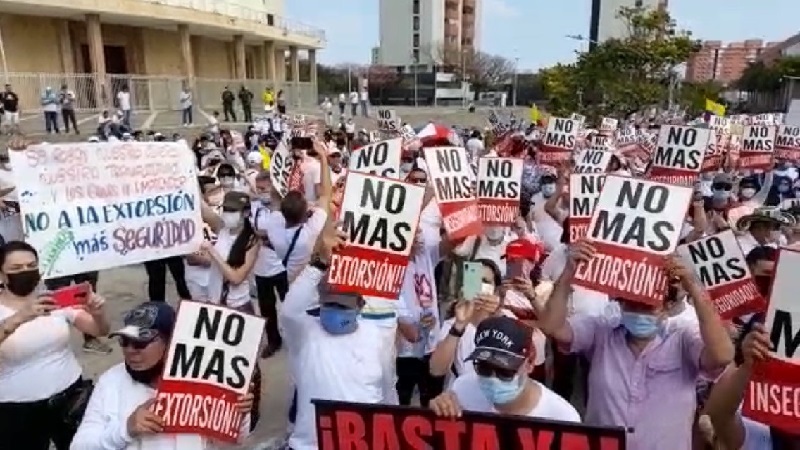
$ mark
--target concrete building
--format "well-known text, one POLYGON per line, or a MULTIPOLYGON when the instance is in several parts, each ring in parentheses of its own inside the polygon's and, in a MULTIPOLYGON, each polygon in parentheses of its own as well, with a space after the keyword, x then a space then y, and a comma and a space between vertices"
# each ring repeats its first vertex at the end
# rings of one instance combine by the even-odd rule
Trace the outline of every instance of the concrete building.
POLYGON ((632 8, 637 7, 650 8, 654 9, 659 8, 665 8, 669 5, 667 0, 592 0, 591 5, 591 12, 589 36, 590 49, 594 48, 597 44, 613 38, 620 39, 627 37, 629 33, 626 23, 618 18, 618 13, 622 7, 627 7, 632 8))
POLYGON ((482 0, 380 0, 380 62, 384 65, 406 68, 415 64, 429 68, 435 65, 444 63, 444 59, 451 59, 453 53, 472 52, 478 49, 480 40, 480 24, 482 0))
POLYGON ((800 33, 799 33, 781 42, 772 44, 768 44, 758 57, 758 60, 764 61, 766 63, 770 63, 779 58, 786 57, 800 57, 800 33))
POLYGON ((727 86, 739 79, 748 64, 757 60, 766 49, 776 44, 774 43, 765 43, 758 39, 746 40, 748 41, 730 43, 726 45, 719 41, 704 41, 699 51, 691 56, 687 63, 686 74, 686 81, 695 82, 715 81, 727 86))
POLYGON ((316 51, 325 45, 324 32, 284 18, 284 0, 73 0, 66 2, 55 0, 0 0, 0 26, 4 57, 2 63, 5 77, 21 97, 23 110, 38 110, 39 98, 45 87, 66 84, 76 93, 78 108, 88 110, 110 107, 119 89, 124 85, 130 87, 133 109, 158 110, 177 109, 180 90, 185 83, 194 88, 195 106, 219 108, 221 89, 228 84, 234 90, 245 84, 255 93, 259 104, 261 91, 268 86, 285 90, 289 104, 316 104, 316 51), (300 67, 301 52, 307 55, 310 66, 301 80, 300 67))

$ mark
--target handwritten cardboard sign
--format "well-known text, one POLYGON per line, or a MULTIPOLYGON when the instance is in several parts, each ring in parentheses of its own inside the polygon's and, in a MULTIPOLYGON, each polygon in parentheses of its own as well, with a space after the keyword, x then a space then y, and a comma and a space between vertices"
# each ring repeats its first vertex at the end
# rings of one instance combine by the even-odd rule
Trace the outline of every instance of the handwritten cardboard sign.
POLYGON ((800 126, 779 125, 775 141, 775 157, 778 158, 796 162, 800 160, 800 126))
POLYGON ((605 180, 605 174, 597 173, 574 173, 570 175, 569 184, 569 216, 568 221, 570 242, 576 242, 585 236, 601 191, 605 180))
POLYGON ((744 398, 742 409, 744 415, 758 422, 796 434, 800 433, 800 423, 797 419, 797 411, 800 405, 800 355, 797 351, 800 343, 797 336, 800 325, 800 305, 797 301, 797 294, 800 290, 800 251, 781 249, 777 263, 764 325, 770 336, 773 348, 768 359, 755 364, 744 398))
POLYGON ((695 274, 707 290, 712 301, 721 317, 727 320, 747 314, 765 311, 766 303, 759 293, 745 260, 745 256, 739 246, 733 230, 727 230, 720 233, 713 235, 679 246, 676 250, 682 259, 693 267, 695 274))
POLYGON ((710 129, 673 125, 665 125, 659 130, 656 148, 653 154, 648 179, 656 181, 684 186, 693 186, 701 170, 705 153, 712 135, 710 129))
POLYGON ((280 142, 273 153, 270 159, 270 164, 269 171, 271 182, 281 197, 285 197, 289 189, 289 177, 295 165, 295 161, 292 157, 291 153, 284 142, 280 142))
POLYGON ((16 186, 19 192, 26 241, 39 251, 41 273, 47 278, 105 269, 173 256, 185 255, 196 250, 203 239, 200 212, 200 197, 194 156, 184 143, 160 142, 135 143, 119 142, 115 143, 79 143, 34 145, 22 151, 9 152, 16 186))
POLYGON ((569 119, 552 117, 548 122, 547 128, 542 143, 541 151, 537 153, 540 164, 545 164, 556 165, 570 159, 572 155, 572 152, 575 147, 582 122, 576 119, 569 119))
POLYGON ((739 169, 760 169, 764 170, 772 168, 773 162, 773 157, 775 146, 776 127, 767 125, 751 125, 745 126, 742 136, 741 147, 739 155, 740 160, 739 165, 739 169))
POLYGON ((319 450, 348 450, 352 449, 389 450, 401 449, 500 450, 626 450, 626 430, 621 427, 598 427, 569 422, 547 420, 518 416, 470 412, 466 411, 456 419, 436 417, 431 410, 427 408, 351 403, 337 401, 313 400, 316 419, 319 450))
POLYGON ((240 433, 242 415, 236 407, 238 397, 247 394, 258 359, 259 348, 264 327, 264 319, 212 304, 184 300, 180 304, 172 337, 166 356, 163 376, 158 386, 154 411, 164 419, 164 433, 192 433, 227 442, 235 443, 240 433), (198 409, 201 404, 203 413, 186 413, 198 409))
POLYGON ((414 241, 424 197, 425 187, 358 172, 349 172, 345 184, 342 204, 339 218, 348 237, 348 245, 333 255, 328 273, 328 282, 333 289, 389 299, 397 299, 402 286, 409 257, 414 241))
POLYGON ((482 222, 486 225, 511 225, 519 215, 521 188, 520 184, 523 171, 523 160, 518 158, 483 157, 478 160, 478 205, 482 222))
POLYGON ((679 239, 686 212, 693 196, 693 188, 611 175, 607 175, 586 234, 597 251, 590 261, 579 264, 576 271, 575 284, 607 294, 612 297, 654 305, 660 305, 666 291, 668 279, 663 269, 664 258, 674 252, 679 239))
POLYGON ((349 171, 357 171, 389 178, 399 178, 400 174, 400 170, 402 149, 402 137, 395 138, 366 145, 354 151, 350 157, 349 166, 349 171))
POLYGON ((428 168, 436 199, 442 215, 444 228, 451 240, 462 239, 468 236, 479 234, 482 229, 477 200, 472 189, 475 176, 464 148, 456 147, 432 147, 424 149, 425 161, 428 168))

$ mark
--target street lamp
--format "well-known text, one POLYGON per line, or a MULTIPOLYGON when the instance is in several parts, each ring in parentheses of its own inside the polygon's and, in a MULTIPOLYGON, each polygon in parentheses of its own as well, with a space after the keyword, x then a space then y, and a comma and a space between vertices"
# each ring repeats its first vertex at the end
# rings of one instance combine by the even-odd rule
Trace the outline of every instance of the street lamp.
POLYGON ((513 86, 512 99, 513 107, 517 107, 517 97, 518 83, 519 61, 520 57, 515 57, 515 62, 513 78, 513 86))
POLYGON ((418 72, 419 58, 417 54, 412 51, 413 70, 414 82, 414 106, 418 108, 418 72))

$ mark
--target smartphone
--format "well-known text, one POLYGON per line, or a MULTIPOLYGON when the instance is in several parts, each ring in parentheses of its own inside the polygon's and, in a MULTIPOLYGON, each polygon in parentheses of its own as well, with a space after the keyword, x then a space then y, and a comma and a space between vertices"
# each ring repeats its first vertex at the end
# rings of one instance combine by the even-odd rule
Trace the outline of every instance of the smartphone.
POLYGON ((471 301, 475 300, 481 292, 482 282, 482 264, 477 262, 463 262, 462 296, 464 300, 471 301))
POLYGON ((506 279, 512 279, 525 276, 524 271, 524 261, 520 259, 516 259, 507 261, 506 272, 506 279))
POLYGON ((65 308, 83 305, 87 303, 90 291, 90 285, 87 283, 81 283, 64 287, 50 293, 54 303, 59 308, 65 308))
POLYGON ((313 141, 311 137, 292 137, 290 143, 291 148, 294 149, 305 150, 309 150, 313 149, 313 141))

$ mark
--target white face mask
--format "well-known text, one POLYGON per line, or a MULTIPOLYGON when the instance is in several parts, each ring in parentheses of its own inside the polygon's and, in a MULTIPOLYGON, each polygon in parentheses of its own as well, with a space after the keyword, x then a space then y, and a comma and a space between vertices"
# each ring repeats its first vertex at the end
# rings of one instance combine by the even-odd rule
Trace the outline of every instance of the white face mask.
POLYGON ((224 227, 228 229, 232 229, 238 227, 240 223, 241 217, 241 213, 237 212, 222 212, 221 217, 224 227))
POLYGON ((742 197, 743 198, 747 199, 751 199, 756 193, 756 189, 754 188, 743 188, 740 193, 742 197))
POLYGON ((487 227, 484 233, 487 238, 493 241, 501 240, 504 235, 505 231, 505 227, 498 227, 487 227))
POLYGON ((232 187, 234 185, 235 179, 232 177, 222 177, 221 179, 220 177, 220 182, 221 186, 228 188, 232 187))

